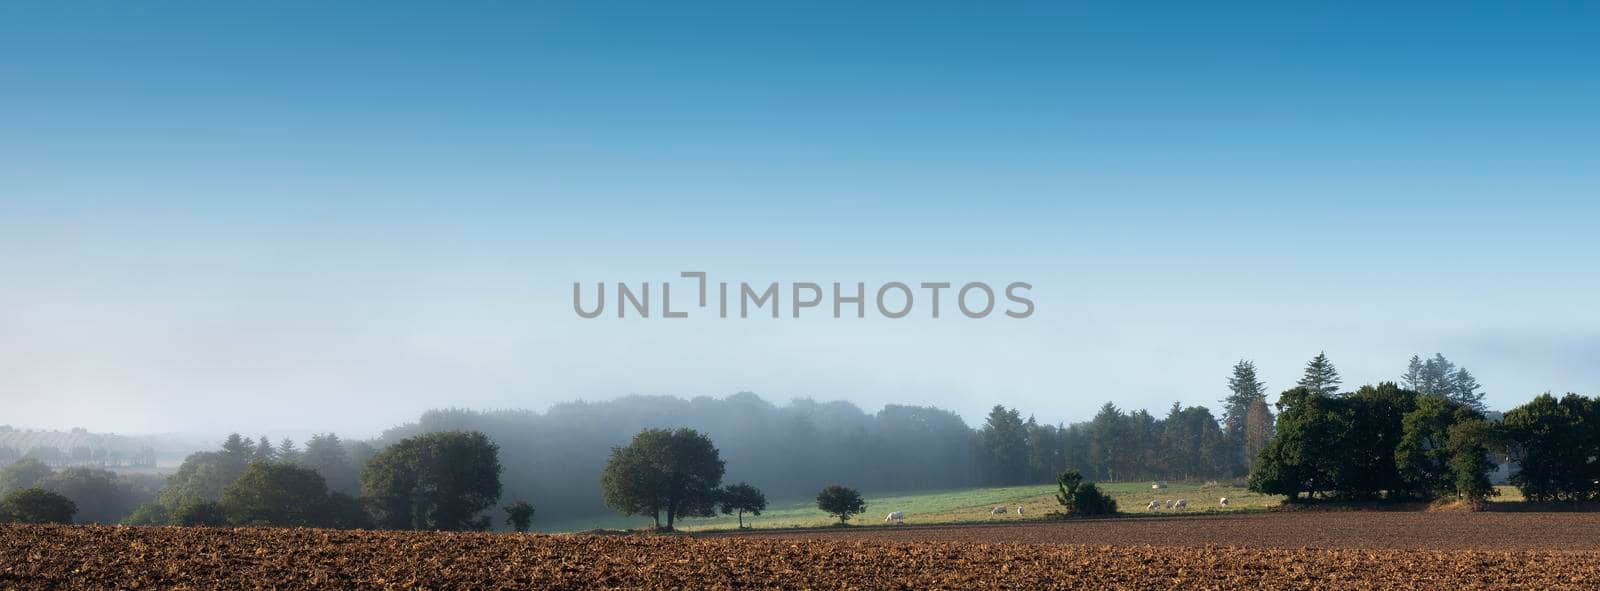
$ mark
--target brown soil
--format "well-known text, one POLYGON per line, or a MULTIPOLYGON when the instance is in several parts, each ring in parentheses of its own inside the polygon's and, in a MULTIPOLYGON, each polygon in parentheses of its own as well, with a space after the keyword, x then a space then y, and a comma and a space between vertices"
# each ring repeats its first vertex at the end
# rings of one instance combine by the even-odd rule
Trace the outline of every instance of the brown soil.
MULTIPOLYGON (((1457 514, 1433 513, 1402 526, 1377 525, 1357 514, 1269 515, 1212 519, 1131 519, 1007 526, 878 528, 846 531, 724 537, 467 534, 412 532, 357 532, 301 529, 212 529, 75 526, 0 526, 0 589, 646 589, 669 588, 762 589, 1264 589, 1594 589, 1600 586, 1600 551, 1596 551, 1595 521, 1584 515, 1502 515, 1512 520, 1448 521, 1457 514), (1551 546, 1538 537, 1565 526, 1589 532, 1584 544, 1560 550, 1299 549, 1264 547, 1102 545, 1107 538, 1138 545, 1164 527, 1173 542, 1210 543, 1226 532, 1240 545, 1293 546, 1289 525, 1321 529, 1306 532, 1307 546, 1338 539, 1342 545, 1405 546, 1462 534, 1473 536, 1449 547, 1551 546), (1093 545, 989 543, 1044 538, 1088 541, 1093 545), (1436 529, 1398 544, 1384 535, 1417 528, 1436 529), (1113 534, 1121 526, 1134 533, 1113 534)), ((1567 540, 1578 534, 1555 533, 1567 540)))

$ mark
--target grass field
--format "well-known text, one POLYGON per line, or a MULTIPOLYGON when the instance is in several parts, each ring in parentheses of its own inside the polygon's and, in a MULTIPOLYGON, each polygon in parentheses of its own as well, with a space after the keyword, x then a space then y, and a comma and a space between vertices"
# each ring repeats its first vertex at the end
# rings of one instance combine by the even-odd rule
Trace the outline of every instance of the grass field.
MULTIPOLYGON (((903 511, 909 524, 1006 522, 1040 518, 1060 508, 1054 499, 1055 485, 1031 485, 1027 486, 934 491, 867 496, 867 513, 852 520, 855 525, 884 526, 884 516, 893 511, 903 511), (990 509, 1001 503, 1010 508, 1006 515, 992 515, 990 509), (1019 504, 1025 508, 1023 515, 1017 515, 1015 509, 1019 504)), ((1278 505, 1283 497, 1254 494, 1238 486, 1172 483, 1163 490, 1152 490, 1149 482, 1131 483, 1096 483, 1117 500, 1121 512, 1134 515, 1148 513, 1171 514, 1167 509, 1152 513, 1144 508, 1150 500, 1187 499, 1189 513, 1259 511, 1278 505), (1230 507, 1224 508, 1217 503, 1222 496, 1230 498, 1230 507)), ((757 517, 746 516, 746 526, 764 529, 826 526, 836 521, 816 508, 813 499, 800 499, 769 503, 769 510, 757 517)), ((640 528, 652 524, 648 519, 612 516, 565 520, 537 520, 536 529, 547 532, 640 528)), ((699 531, 737 528, 736 517, 720 516, 712 519, 689 519, 679 523, 678 530, 699 531)))

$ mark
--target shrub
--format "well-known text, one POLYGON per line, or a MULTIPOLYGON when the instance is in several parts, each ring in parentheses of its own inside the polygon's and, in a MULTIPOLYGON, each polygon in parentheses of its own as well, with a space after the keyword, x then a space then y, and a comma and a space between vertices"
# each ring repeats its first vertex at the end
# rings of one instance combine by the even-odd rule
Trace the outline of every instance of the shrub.
POLYGON ((63 495, 38 488, 21 488, 8 493, 0 502, 0 521, 35 524, 58 523, 71 523, 78 508, 73 502, 63 495))
POLYGON ((219 527, 227 525, 227 519, 224 510, 218 503, 197 498, 192 498, 183 502, 171 513, 170 520, 173 525, 189 527, 219 527))

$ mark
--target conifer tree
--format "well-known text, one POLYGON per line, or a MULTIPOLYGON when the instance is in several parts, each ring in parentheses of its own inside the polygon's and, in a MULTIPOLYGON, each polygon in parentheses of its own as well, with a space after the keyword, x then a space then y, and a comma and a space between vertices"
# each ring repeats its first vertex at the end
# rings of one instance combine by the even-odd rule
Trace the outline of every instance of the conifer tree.
POLYGON ((1317 393, 1329 396, 1337 395, 1339 386, 1342 381, 1335 367, 1323 351, 1307 364, 1304 375, 1297 385, 1317 393))

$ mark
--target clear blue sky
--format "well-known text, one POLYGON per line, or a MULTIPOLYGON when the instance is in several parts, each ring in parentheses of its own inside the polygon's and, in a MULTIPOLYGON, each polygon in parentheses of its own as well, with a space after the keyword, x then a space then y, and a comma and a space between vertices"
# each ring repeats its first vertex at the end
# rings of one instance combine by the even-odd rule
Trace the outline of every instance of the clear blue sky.
POLYGON ((940 404, 975 420, 996 401, 1052 421, 1083 420, 1105 399, 1159 410, 1174 401, 1215 405, 1233 360, 1256 359, 1273 392, 1291 385, 1304 361, 1325 348, 1351 385, 1395 378, 1411 354, 1441 352, 1474 371, 1501 409, 1545 390, 1600 393, 1600 199, 1600 5, 1581 3, 1373 3, 834 4, 392 3, 9 2, 0 11, 0 423, 134 432, 295 429, 370 433, 435 406, 529 407, 636 392, 852 399, 871 411, 888 402, 940 404), (570 310, 571 281, 659 281, 696 268, 731 281, 1031 281, 1039 313, 1027 321, 581 321, 570 310))

